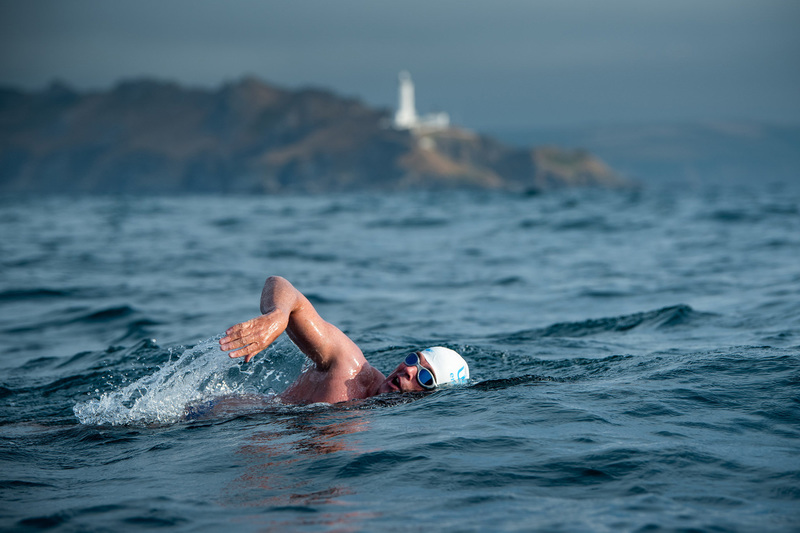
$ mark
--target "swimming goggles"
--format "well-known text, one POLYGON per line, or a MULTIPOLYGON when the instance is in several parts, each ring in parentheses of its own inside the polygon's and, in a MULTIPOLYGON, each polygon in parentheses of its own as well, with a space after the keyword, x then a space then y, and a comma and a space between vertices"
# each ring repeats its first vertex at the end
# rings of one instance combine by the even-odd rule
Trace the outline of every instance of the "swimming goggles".
POLYGON ((422 366, 420 360, 419 355, 415 352, 407 355, 404 362, 408 366, 416 366, 418 371, 417 372, 416 378, 420 385, 426 389, 432 389, 436 387, 436 382, 432 371, 422 366))

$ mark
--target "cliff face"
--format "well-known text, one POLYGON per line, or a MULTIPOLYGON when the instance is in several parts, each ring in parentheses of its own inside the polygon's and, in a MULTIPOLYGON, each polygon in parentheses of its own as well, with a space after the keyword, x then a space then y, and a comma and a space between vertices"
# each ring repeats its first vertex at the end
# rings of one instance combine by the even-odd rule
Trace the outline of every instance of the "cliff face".
POLYGON ((248 78, 213 91, 187 88, 172 83, 144 80, 125 82, 106 92, 80 93, 60 84, 34 94, 0 88, 0 193, 156 193, 209 192, 238 193, 319 192, 345 190, 393 190, 411 188, 484 187, 515 190, 540 190, 569 186, 620 186, 623 182, 601 162, 584 152, 567 152, 553 148, 525 150, 507 147, 493 140, 456 129, 418 134, 388 128, 389 111, 372 109, 355 100, 314 89, 288 91, 248 78))

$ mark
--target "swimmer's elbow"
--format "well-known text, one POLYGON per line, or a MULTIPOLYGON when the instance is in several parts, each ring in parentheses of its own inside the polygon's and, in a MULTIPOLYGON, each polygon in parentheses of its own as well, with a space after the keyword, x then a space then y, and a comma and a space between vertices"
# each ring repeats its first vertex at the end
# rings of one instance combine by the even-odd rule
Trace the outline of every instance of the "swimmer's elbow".
POLYGON ((291 283, 283 277, 279 276, 273 276, 268 277, 265 282, 264 287, 265 289, 270 288, 274 289, 279 287, 284 286, 292 287, 291 283))
POLYGON ((278 276, 270 276, 266 279, 262 293, 260 304, 261 313, 265 314, 276 308, 281 308, 287 312, 293 311, 297 306, 301 295, 297 290, 289 281, 282 277, 278 276))

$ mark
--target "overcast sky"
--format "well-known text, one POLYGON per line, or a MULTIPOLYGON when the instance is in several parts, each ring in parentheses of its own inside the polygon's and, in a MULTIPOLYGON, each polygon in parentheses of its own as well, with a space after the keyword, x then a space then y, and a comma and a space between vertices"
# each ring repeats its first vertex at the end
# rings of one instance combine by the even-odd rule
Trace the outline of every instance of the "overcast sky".
POLYGON ((415 82, 418 111, 448 111, 456 123, 472 128, 541 127, 601 124, 750 119, 800 123, 800 0, 308 0, 139 0, 124 2, 105 0, 0 0, 0 84, 40 89, 56 77, 79 88, 107 88, 120 79, 147 76, 210 87, 251 74, 285 87, 319 86, 381 106, 395 107, 397 71, 409 69, 415 82))

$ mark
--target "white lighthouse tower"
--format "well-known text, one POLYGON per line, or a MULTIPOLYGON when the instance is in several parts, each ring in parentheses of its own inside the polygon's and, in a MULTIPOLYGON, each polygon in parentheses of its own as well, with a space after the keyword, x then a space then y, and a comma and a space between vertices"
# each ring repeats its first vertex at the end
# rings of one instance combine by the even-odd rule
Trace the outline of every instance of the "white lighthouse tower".
POLYGON ((412 130, 416 133, 420 133, 445 129, 449 127, 449 115, 446 113, 439 113, 427 114, 421 117, 417 115, 415 104, 415 90, 413 82, 410 75, 406 70, 399 73, 398 104, 398 108, 395 114, 394 123, 394 127, 398 129, 403 129, 412 130))
POLYGON ((410 75, 406 70, 399 73, 399 90, 398 88, 399 99, 398 108, 395 115, 394 126, 399 129, 413 129, 418 123, 418 119, 415 107, 415 101, 414 86, 410 75))

